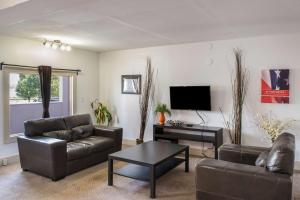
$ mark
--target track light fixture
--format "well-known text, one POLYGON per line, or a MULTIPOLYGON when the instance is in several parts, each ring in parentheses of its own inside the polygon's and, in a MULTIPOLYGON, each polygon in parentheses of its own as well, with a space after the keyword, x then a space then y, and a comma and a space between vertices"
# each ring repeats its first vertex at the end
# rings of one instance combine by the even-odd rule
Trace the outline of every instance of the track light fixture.
POLYGON ((63 51, 71 51, 72 49, 72 47, 68 44, 63 43, 59 40, 49 41, 50 40, 45 40, 43 43, 43 45, 47 48, 51 48, 55 50, 59 49, 63 51))

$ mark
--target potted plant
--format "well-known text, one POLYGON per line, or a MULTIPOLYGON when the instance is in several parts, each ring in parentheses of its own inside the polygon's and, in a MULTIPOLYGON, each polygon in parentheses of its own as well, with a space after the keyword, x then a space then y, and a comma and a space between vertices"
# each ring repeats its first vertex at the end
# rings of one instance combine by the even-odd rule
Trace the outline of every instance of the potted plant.
POLYGON ((160 113, 158 114, 160 114, 159 119, 159 124, 162 125, 165 123, 165 114, 166 112, 169 116, 171 115, 171 111, 168 109, 166 104, 159 104, 156 106, 155 113, 156 114, 160 113))
POLYGON ((107 107, 102 104, 98 99, 97 99, 92 102, 91 101, 91 106, 94 112, 96 119, 97 123, 100 125, 105 123, 106 122, 107 122, 107 126, 109 126, 111 121, 112 121, 112 116, 107 107))

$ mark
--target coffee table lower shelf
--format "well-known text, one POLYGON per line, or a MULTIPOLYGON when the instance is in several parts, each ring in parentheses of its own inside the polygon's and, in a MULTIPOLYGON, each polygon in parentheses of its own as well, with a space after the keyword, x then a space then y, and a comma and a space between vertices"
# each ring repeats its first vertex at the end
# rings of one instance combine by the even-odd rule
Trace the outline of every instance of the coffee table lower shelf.
MULTIPOLYGON (((139 180, 144 181, 150 182, 150 167, 133 164, 127 164, 126 166, 116 170, 114 170, 114 174, 115 174, 131 178, 139 180)), ((163 175, 168 172, 172 169, 176 167, 182 163, 185 162, 185 159, 179 158, 174 157, 174 158, 169 159, 166 161, 156 166, 155 170, 156 178, 157 179, 163 175)))

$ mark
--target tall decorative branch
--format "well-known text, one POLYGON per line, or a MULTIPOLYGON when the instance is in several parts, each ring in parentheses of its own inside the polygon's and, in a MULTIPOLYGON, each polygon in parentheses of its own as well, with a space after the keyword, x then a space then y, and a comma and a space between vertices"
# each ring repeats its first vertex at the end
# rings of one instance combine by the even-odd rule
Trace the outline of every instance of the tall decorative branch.
POLYGON ((244 101, 246 96, 248 87, 249 79, 249 72, 243 65, 243 55, 242 50, 237 48, 238 49, 234 49, 235 61, 235 69, 232 75, 232 79, 231 83, 232 87, 233 107, 232 113, 228 120, 225 119, 224 115, 223 115, 225 126, 227 129, 228 133, 231 143, 236 144, 241 144, 242 130, 242 118, 244 101))
POLYGON ((154 71, 151 64, 151 59, 149 58, 147 58, 147 62, 146 71, 144 82, 142 87, 142 91, 139 102, 140 110, 140 131, 139 138, 135 140, 137 144, 140 144, 144 142, 144 137, 146 126, 148 121, 149 113, 149 109, 151 102, 153 98, 154 90, 154 84, 153 79, 154 75, 154 71))

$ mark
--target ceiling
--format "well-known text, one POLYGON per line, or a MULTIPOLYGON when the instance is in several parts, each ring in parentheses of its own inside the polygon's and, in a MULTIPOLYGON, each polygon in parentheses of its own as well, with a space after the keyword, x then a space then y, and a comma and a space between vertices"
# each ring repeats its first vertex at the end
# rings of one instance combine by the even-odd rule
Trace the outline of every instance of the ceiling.
POLYGON ((0 34, 4 34, 40 40, 47 39, 59 39, 76 47, 100 52, 114 50, 183 43, 264 35, 300 32, 300 0, 294 0, 0 0, 0 34))

